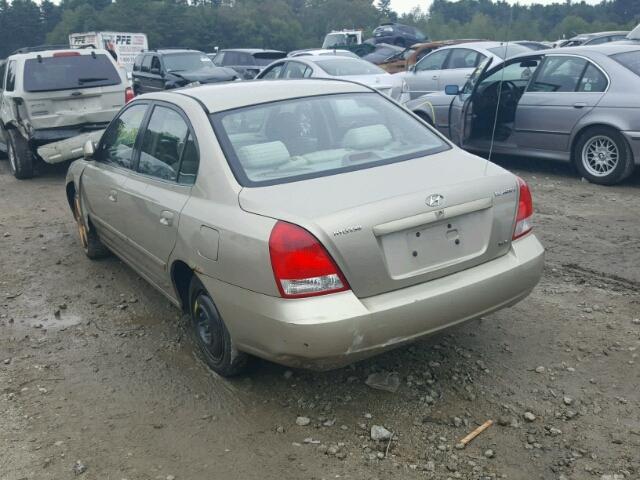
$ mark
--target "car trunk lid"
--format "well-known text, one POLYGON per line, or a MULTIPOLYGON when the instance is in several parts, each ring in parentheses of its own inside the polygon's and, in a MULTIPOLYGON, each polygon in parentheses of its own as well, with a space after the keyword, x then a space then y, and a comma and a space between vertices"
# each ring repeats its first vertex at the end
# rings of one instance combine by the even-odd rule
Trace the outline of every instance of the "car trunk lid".
POLYGON ((421 283, 469 268, 505 254, 509 249, 517 203, 516 179, 513 175, 490 163, 485 174, 485 162, 453 150, 422 158, 336 175, 260 188, 244 188, 239 195, 240 206, 246 211, 298 224, 313 233, 330 252, 357 296, 367 297, 421 283))

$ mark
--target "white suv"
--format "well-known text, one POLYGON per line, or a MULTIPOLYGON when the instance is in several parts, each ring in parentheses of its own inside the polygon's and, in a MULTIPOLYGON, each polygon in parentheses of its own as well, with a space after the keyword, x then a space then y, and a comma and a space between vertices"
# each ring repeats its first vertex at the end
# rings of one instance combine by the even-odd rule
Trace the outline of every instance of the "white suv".
POLYGON ((0 149, 6 149, 10 162, 10 168, 15 177, 21 179, 33 177, 38 146, 66 139, 90 131, 104 129, 120 109, 133 95, 124 72, 106 50, 96 49, 75 50, 46 47, 20 49, 0 64, 0 149))

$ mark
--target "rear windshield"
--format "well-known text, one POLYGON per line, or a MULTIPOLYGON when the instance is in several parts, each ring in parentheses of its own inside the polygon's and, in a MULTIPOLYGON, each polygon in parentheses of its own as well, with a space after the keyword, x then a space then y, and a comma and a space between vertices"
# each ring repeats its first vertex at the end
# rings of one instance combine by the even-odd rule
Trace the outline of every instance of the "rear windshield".
POLYGON ((531 49, 522 45, 516 44, 505 44, 498 47, 488 48, 488 50, 499 57, 503 59, 511 57, 522 53, 526 53, 531 51, 531 49))
POLYGON ((611 57, 619 63, 633 72, 640 77, 640 50, 634 50, 636 51, 631 51, 612 55, 611 57))
POLYGON ((260 66, 266 66, 274 61, 285 57, 286 55, 285 53, 275 52, 270 52, 266 53, 257 53, 253 55, 255 61, 255 65, 260 66))
POLYGON ((338 59, 334 58, 330 59, 329 58, 315 61, 316 64, 329 75, 334 76, 342 76, 365 75, 382 74, 386 72, 379 67, 364 60, 343 57, 338 59))
POLYGON ((213 125, 231 167, 239 183, 244 186, 257 186, 270 185, 330 175, 418 158, 450 148, 438 135, 395 104, 377 93, 354 93, 309 97, 258 105, 211 115, 213 125))
POLYGON ((47 57, 26 60, 24 74, 24 89, 29 92, 35 92, 69 90, 116 85, 121 83, 120 77, 112 62, 103 54, 94 55, 79 55, 47 57))
POLYGON ((205 68, 213 68, 214 65, 211 59, 203 53, 193 52, 195 53, 177 53, 164 55, 164 61, 165 67, 168 72, 195 71, 205 68))

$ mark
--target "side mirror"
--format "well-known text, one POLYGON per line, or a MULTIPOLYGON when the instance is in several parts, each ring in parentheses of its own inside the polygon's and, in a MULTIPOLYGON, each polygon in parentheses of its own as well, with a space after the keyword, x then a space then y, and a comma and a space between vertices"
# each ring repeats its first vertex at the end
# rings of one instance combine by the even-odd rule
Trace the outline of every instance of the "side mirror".
POLYGON ((160 69, 158 68, 151 68, 150 71, 151 74, 160 75, 161 73, 160 69))
POLYGON ((445 88, 445 94, 448 95, 454 96, 459 94, 460 90, 458 85, 447 85, 445 88))
POLYGON ((416 69, 416 64, 412 64, 414 65, 411 65, 408 69, 409 72, 415 73, 416 69))
POLYGON ((83 156, 85 160, 92 160, 95 153, 96 147, 96 143, 91 140, 87 140, 84 145, 83 148, 83 156))

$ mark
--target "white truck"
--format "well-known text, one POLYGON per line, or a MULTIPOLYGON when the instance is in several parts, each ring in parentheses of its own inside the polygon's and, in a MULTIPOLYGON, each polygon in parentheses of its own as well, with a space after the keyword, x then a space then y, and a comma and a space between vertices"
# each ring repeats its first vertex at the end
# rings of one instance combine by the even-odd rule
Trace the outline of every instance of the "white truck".
POLYGON ((142 33, 136 33, 103 31, 105 32, 98 32, 73 33, 69 35, 69 43, 72 48, 86 48, 92 45, 96 48, 102 48, 113 54, 115 53, 117 63, 126 69, 128 76, 132 76, 131 75, 135 58, 138 54, 148 49, 148 40, 146 34, 142 33))

